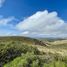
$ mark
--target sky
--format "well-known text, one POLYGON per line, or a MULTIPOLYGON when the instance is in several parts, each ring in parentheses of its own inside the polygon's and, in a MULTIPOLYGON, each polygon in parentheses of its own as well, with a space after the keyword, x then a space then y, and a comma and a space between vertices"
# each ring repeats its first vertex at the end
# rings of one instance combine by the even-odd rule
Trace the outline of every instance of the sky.
POLYGON ((67 39, 67 1, 65 0, 0 0, 0 36, 20 36, 35 37, 61 37, 65 38, 66 37, 67 39))

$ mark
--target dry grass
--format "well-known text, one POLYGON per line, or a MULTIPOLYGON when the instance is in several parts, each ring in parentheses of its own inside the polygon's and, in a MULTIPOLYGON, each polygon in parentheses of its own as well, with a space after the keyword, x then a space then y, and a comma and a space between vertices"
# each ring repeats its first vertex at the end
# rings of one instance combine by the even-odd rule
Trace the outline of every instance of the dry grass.
POLYGON ((55 53, 62 55, 63 56, 67 56, 67 40, 60 40, 52 42, 47 42, 51 45, 47 46, 43 46, 37 45, 36 46, 39 50, 44 52, 48 54, 48 53, 57 54, 55 53))
POLYGON ((67 40, 57 40, 59 41, 50 42, 50 44, 54 45, 63 44, 67 44, 67 40))

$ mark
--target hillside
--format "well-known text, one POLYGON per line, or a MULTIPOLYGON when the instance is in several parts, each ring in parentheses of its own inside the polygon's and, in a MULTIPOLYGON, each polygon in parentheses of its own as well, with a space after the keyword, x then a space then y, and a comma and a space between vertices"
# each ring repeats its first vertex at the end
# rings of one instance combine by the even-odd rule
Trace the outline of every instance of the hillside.
POLYGON ((60 39, 51 41, 47 40, 43 40, 37 39, 26 37, 20 37, 17 36, 13 37, 0 37, 0 67, 50 67, 51 64, 51 67, 54 67, 55 64, 55 67, 67 67, 67 41, 65 40, 58 40, 60 39))
POLYGON ((42 41, 37 39, 26 37, 15 36, 11 37, 10 36, 8 37, 0 37, 0 42, 4 43, 8 43, 12 42, 10 43, 18 41, 17 42, 19 43, 32 45, 38 45, 47 46, 45 45, 47 44, 42 41))

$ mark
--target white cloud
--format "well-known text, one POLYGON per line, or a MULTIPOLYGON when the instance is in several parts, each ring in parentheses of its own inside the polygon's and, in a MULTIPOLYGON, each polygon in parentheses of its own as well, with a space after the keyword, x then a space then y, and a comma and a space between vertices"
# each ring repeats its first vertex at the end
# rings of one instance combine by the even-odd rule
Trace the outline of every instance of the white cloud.
POLYGON ((29 34, 29 32, 27 31, 20 33, 22 35, 29 34))
POLYGON ((57 12, 50 12, 50 13, 46 10, 44 11, 40 11, 25 19, 17 24, 15 25, 17 26, 13 25, 15 21, 12 20, 18 20, 14 17, 11 17, 3 18, 3 16, 0 16, 0 36, 5 36, 3 35, 9 36, 13 35, 11 36, 15 35, 13 36, 17 35, 21 36, 22 34, 22 36, 37 37, 67 37, 67 23, 59 17, 58 16, 57 12))
MULTIPOLYGON (((32 35, 36 36, 35 35, 39 36, 37 35, 42 36, 42 35, 45 36, 54 36, 59 37, 63 36, 67 34, 67 23, 64 23, 66 22, 59 17, 58 16, 57 12, 50 12, 50 13, 46 10, 44 11, 40 11, 27 18, 20 22, 16 25, 16 28, 21 31, 25 31, 23 33, 27 31, 28 33, 29 34, 25 33, 25 35, 29 36, 31 35, 34 36, 32 35)), ((67 36, 66 35, 66 37, 67 37, 67 36)))
POLYGON ((15 19, 15 17, 9 17, 5 18, 1 18, 0 21, 0 25, 7 25, 7 24, 15 19))
POLYGON ((2 7, 5 1, 6 0, 0 0, 0 9, 2 7))
POLYGON ((11 23, 15 20, 17 19, 14 17, 10 17, 4 18, 2 15, 0 18, 0 36, 9 36, 17 34, 17 31, 14 29, 14 25, 12 24, 11 23))

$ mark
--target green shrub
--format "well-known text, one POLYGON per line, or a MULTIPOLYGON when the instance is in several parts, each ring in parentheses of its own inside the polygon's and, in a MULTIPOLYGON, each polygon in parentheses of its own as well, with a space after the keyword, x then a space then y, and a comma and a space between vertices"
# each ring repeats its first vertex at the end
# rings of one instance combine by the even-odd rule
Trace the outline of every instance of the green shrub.
POLYGON ((13 43, 9 44, 4 44, 4 46, 1 46, 0 53, 0 66, 2 66, 2 65, 11 61, 15 58, 22 55, 27 53, 28 52, 36 54, 39 54, 40 53, 38 49, 34 47, 26 45, 20 44, 15 43, 17 44, 14 43, 12 44, 13 43))

